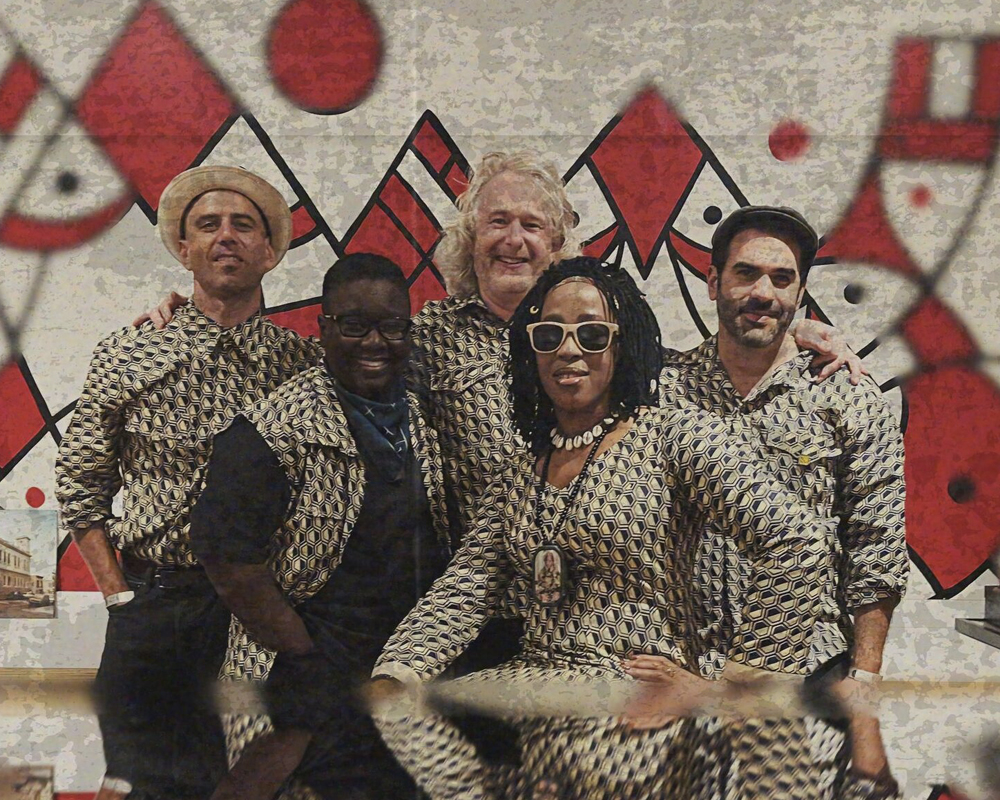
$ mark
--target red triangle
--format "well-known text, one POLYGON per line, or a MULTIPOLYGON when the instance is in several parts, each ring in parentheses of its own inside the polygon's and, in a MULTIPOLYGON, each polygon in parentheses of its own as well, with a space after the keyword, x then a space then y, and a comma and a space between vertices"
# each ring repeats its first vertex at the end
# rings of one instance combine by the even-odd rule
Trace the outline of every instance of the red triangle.
POLYGON ((98 588, 75 542, 71 542, 59 560, 57 568, 57 591, 98 591, 98 588))
POLYGON ((368 252, 384 256, 395 262, 408 277, 421 261, 421 256, 385 212, 374 204, 349 241, 344 243, 346 253, 368 252))
POLYGON ((11 61, 0 79, 0 132, 9 135, 15 132, 17 126, 41 87, 42 79, 32 63, 22 55, 11 61))
POLYGON ((618 232, 618 226, 615 225, 603 235, 583 247, 583 252, 586 256, 605 259, 618 232))
POLYGON ((391 174, 381 193, 380 198, 395 215, 426 253, 430 251, 440 236, 439 230, 404 185, 397 174, 391 174))
POLYGON ((431 269, 425 267, 410 286, 411 313, 416 314, 428 301, 443 299, 448 294, 431 269))
POLYGON ((436 172, 440 173, 449 159, 454 154, 431 123, 425 119, 413 139, 413 146, 427 161, 436 172))
POLYGON ((909 277, 919 277, 920 270, 898 239, 885 211, 880 183, 874 171, 867 176, 848 209, 819 252, 819 257, 834 257, 839 261, 856 261, 889 268, 909 277))
POLYGON ((0 371, 0 408, 4 409, 0 417, 0 469, 6 467, 12 460, 44 426, 44 421, 20 368, 17 362, 8 362, 0 371))
POLYGON ((634 242, 643 274, 648 274, 654 247, 667 222, 676 213, 682 197, 703 158, 703 153, 685 128, 679 115, 655 89, 649 88, 639 93, 625 110, 619 121, 593 153, 592 160, 621 215, 621 219, 634 242))

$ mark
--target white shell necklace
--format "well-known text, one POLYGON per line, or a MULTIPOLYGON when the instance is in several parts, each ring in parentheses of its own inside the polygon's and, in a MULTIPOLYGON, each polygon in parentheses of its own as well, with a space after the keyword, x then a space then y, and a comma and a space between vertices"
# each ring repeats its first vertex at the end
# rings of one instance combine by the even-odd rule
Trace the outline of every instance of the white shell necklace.
POLYGON ((563 435, 555 426, 550 432, 550 439, 554 448, 570 451, 591 445, 602 433, 607 431, 616 424, 617 419, 613 417, 606 417, 590 429, 580 434, 570 437, 563 435))

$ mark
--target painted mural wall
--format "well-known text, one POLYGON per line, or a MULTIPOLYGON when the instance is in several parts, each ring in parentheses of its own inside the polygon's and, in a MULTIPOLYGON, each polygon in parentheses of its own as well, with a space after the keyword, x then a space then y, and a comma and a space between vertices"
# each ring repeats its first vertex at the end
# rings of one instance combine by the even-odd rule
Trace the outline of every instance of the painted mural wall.
MULTIPOLYGON (((628 0, 501 4, 451 0, 362 4, 359 0, 5 0, 0 9, 0 504, 10 509, 55 509, 53 462, 96 342, 190 280, 160 245, 154 230, 159 192, 177 172, 199 163, 238 164, 261 174, 281 189, 294 212, 294 242, 284 262, 264 282, 269 315, 280 324, 314 334, 321 273, 341 254, 369 250, 393 257, 409 276, 413 309, 446 294, 432 251, 478 156, 490 150, 537 149, 563 171, 589 253, 627 266, 653 301, 667 345, 687 349, 715 330, 705 284, 712 229, 727 213, 750 202, 800 208, 824 236, 801 313, 842 327, 899 415, 907 447, 907 533, 914 570, 887 646, 887 675, 900 681, 883 723, 892 766, 910 798, 988 794, 976 756, 1000 715, 1000 651, 955 632, 955 618, 982 616, 982 587, 998 580, 988 567, 1000 533, 1000 192, 994 174, 1000 124, 1000 27, 997 3, 780 1, 762 4, 628 0)), ((95 668, 103 640, 104 610, 68 534, 59 533, 57 619, 1 621, 0 668, 95 668)), ((0 708, 0 753, 36 764, 54 764, 56 791, 88 797, 103 774, 96 723, 80 709, 55 709, 38 691, 35 713, 0 708)))

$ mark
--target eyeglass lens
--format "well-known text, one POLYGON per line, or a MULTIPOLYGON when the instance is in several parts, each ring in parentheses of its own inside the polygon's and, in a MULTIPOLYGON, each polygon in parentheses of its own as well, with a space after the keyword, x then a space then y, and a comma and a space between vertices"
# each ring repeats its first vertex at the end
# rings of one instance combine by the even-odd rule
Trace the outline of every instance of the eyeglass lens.
MULTIPOLYGON (((576 328, 575 334, 576 340, 582 350, 592 352, 601 352, 607 348, 610 340, 610 330, 607 325, 599 322, 594 322, 583 324, 576 328)), ((536 326, 532 331, 532 345, 538 352, 553 352, 561 346, 568 331, 558 324, 554 323, 543 323, 536 326)))
POLYGON ((386 340, 399 340, 403 338, 410 326, 410 320, 394 318, 388 318, 377 320, 370 320, 363 317, 345 316, 336 318, 341 335, 351 338, 361 338, 367 335, 374 326, 386 340))

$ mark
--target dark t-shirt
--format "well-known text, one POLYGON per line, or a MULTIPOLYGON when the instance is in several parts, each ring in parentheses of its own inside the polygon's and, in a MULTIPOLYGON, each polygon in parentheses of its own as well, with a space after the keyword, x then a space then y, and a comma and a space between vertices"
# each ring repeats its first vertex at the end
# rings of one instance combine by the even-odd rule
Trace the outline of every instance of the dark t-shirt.
MULTIPOLYGON (((370 454, 359 448, 366 470, 364 501, 338 566, 322 590, 296 607, 317 643, 331 655, 351 650, 353 664, 343 664, 347 673, 369 670, 387 637, 447 564, 447 555, 436 539, 419 465, 411 450, 404 460, 404 467, 396 479, 386 479, 371 463, 370 454)), ((253 425, 244 417, 238 416, 230 427, 215 438, 205 488, 192 514, 191 537, 198 555, 236 563, 259 564, 267 562, 272 536, 291 512, 292 489, 278 459, 253 425)), ((331 528, 343 524, 341 520, 330 520, 331 528)))

